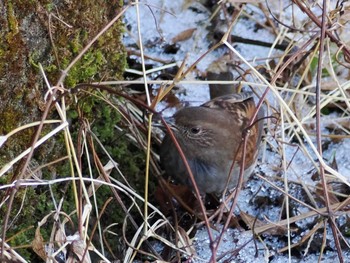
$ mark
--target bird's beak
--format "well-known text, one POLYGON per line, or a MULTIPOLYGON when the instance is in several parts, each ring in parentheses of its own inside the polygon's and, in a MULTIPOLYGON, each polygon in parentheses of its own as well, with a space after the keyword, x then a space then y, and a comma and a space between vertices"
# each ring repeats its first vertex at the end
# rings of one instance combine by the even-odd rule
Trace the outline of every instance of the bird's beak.
POLYGON ((172 131, 176 131, 177 129, 177 128, 175 124, 175 119, 172 117, 162 117, 163 120, 159 119, 159 121, 152 126, 154 126, 161 129, 162 131, 167 132, 167 129, 166 124, 172 131), (164 123, 163 121, 164 119, 164 123))
MULTIPOLYGON (((178 129, 175 123, 175 121, 174 117, 165 117, 164 119, 166 123, 172 131, 177 131, 178 129)), ((163 128, 162 128, 165 132, 167 129, 166 127, 163 123, 163 128)))

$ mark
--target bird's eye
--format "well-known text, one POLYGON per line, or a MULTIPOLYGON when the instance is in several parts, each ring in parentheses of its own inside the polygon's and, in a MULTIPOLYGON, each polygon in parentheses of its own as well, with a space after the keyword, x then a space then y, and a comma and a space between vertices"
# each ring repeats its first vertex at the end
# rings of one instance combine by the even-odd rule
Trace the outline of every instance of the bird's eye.
POLYGON ((198 127, 192 127, 190 131, 191 131, 192 134, 196 134, 200 133, 201 129, 198 127))

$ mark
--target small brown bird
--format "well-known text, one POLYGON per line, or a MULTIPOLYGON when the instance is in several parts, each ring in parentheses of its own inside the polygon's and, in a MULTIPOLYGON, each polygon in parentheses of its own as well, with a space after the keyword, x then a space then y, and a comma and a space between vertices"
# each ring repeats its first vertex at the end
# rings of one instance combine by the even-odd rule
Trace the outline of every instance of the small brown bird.
MULTIPOLYGON (((239 176, 240 168, 242 164, 243 142, 244 133, 247 129, 251 118, 256 110, 256 107, 251 93, 242 93, 222 96, 209 101, 197 107, 190 107, 179 110, 173 117, 173 123, 169 124, 185 156, 193 174, 198 188, 201 194, 210 193, 222 193, 226 188, 231 189, 237 185, 239 176), (235 162, 234 167, 231 169, 234 160, 235 162)), ((176 179, 181 183, 191 186, 189 175, 177 149, 169 134, 167 134, 163 140, 160 151, 160 160, 166 174, 176 179)), ((246 151, 244 176, 245 180, 250 176, 255 167, 259 146, 260 145, 263 122, 258 120, 249 130, 249 134, 246 151)), ((261 118, 264 110, 260 110, 257 119, 261 118)))

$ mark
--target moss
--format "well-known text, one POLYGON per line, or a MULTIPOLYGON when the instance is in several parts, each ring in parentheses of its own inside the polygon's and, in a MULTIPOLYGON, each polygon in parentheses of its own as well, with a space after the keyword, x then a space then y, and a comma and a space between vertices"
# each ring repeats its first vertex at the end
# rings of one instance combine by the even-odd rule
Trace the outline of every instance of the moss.
POLYGON ((0 127, 0 134, 6 134, 12 130, 16 128, 16 122, 15 124, 13 120, 15 120, 19 118, 19 112, 14 109, 8 109, 8 110, 1 113, 0 116, 0 117, 2 124, 0 127))
POLYGON ((45 5, 45 9, 49 12, 50 12, 54 11, 55 7, 55 4, 51 2, 45 5))
MULTIPOLYGON (((7 27, 0 31, 3 37, 8 31, 11 36, 0 42, 0 56, 5 63, 0 63, 0 75, 6 76, 2 83, 11 83, 8 86, 0 89, 0 95, 2 99, 2 105, 0 105, 0 118, 4 124, 1 128, 2 135, 21 125, 39 117, 45 105, 42 99, 46 89, 38 72, 38 64, 42 63, 51 83, 55 83, 63 68, 69 64, 73 59, 89 41, 106 23, 107 17, 111 17, 111 10, 118 10, 114 3, 108 3, 104 1, 89 1, 73 3, 54 3, 50 1, 28 1, 14 0, 6 2, 6 8, 0 11, 7 10, 6 14, 0 20, 6 20, 7 27), (74 29, 70 29, 53 18, 52 22, 52 35, 59 55, 60 65, 55 64, 53 48, 46 48, 50 42, 47 32, 47 14, 41 10, 38 4, 45 7, 49 11, 54 7, 60 7, 62 11, 61 15, 67 23, 72 24, 74 29), (26 40, 35 37, 34 45, 22 41, 22 32, 27 33, 26 40), (44 26, 45 31, 37 29, 44 26), (25 106, 32 107, 29 111, 25 106), (31 68, 24 68, 29 64, 31 68), (20 26, 24 31, 19 31, 20 26), (41 43, 35 44, 40 39, 41 43), (24 25, 25 20, 29 21, 24 25), (41 41, 46 38, 45 42, 41 41)), ((71 87, 80 82, 97 81, 103 77, 112 78, 121 78, 125 66, 126 56, 124 49, 120 41, 121 24, 118 23, 98 40, 100 44, 93 45, 68 74, 65 85, 71 87), (111 60, 111 54, 116 58, 111 60)), ((21 139, 17 138, 19 144, 24 145, 28 143, 26 138, 24 144, 20 143, 21 139)))
MULTIPOLYGON (((27 245, 29 246, 34 238, 35 232, 38 222, 42 219, 42 215, 47 214, 54 208, 51 200, 48 200, 48 196, 46 192, 41 191, 44 189, 34 189, 28 187, 28 188, 19 190, 16 195, 14 201, 14 205, 11 214, 11 218, 16 218, 12 228, 10 228, 8 232, 8 236, 15 236, 10 242, 11 247, 23 246, 27 245)), ((38 262, 37 256, 32 253, 31 249, 27 249, 26 248, 15 250, 20 253, 22 257, 33 260, 33 262, 38 262)), ((49 232, 42 231, 42 236, 43 234, 45 240, 49 240, 50 236, 49 232)), ((1 212, 1 216, 5 216, 3 212, 7 212, 2 210, 1 212)))
POLYGON ((82 44, 83 43, 81 42, 86 40, 86 36, 81 37, 81 34, 79 33, 80 34, 76 34, 75 38, 69 43, 69 46, 73 53, 74 54, 78 54, 79 51, 83 48, 82 44))
POLYGON ((12 42, 13 37, 19 33, 18 24, 18 22, 15 15, 13 5, 11 1, 8 1, 7 7, 8 13, 8 18, 9 32, 7 36, 7 40, 8 42, 12 42))
MULTIPOLYGON (((91 39, 102 29, 118 10, 117 2, 100 0, 73 1, 29 0, 12 0, 4 2, 4 8, 0 9, 0 48, 0 74, 1 78, 0 87, 1 102, 0 107, 0 134, 2 135, 22 125, 40 120, 45 106, 43 98, 47 88, 38 69, 38 64, 42 64, 47 75, 49 82, 54 85, 61 74, 61 70, 65 68, 91 39), (60 18, 73 27, 68 27, 56 19, 52 19, 49 26, 46 12, 55 12, 59 10, 60 18), (50 26, 54 48, 51 44, 48 32, 50 26), (59 57, 55 57, 54 47, 59 57)), ((126 54, 120 39, 122 28, 122 24, 118 22, 89 49, 68 74, 64 84, 68 89, 81 82, 98 81, 104 78, 121 79, 126 63, 126 54)), ((16 194, 10 218, 12 220, 21 208, 16 220, 7 233, 7 238, 29 227, 37 226, 38 222, 53 209, 50 193, 46 187, 20 189, 16 194)), ((74 120, 85 117, 93 124, 94 131, 99 134, 105 144, 112 142, 118 135, 113 127, 120 120, 120 116, 103 102, 94 97, 86 97, 86 94, 77 94, 79 105, 73 104, 74 100, 67 98, 68 116, 74 120)), ((5 164, 29 146, 36 128, 29 128, 15 135, 0 149, 0 165, 5 164)), ((66 155, 62 133, 41 145, 34 153, 33 161, 40 165, 45 164, 66 155)), ((52 185, 52 192, 57 200, 64 198, 62 210, 69 213, 75 209, 75 204, 69 184, 52 185), (62 193, 62 188, 68 188, 62 193)), ((43 169, 41 176, 44 179, 51 179, 55 176, 70 176, 69 164, 66 162, 43 169)), ((29 244, 33 240, 35 227, 22 233, 11 241, 12 246, 29 244)), ((110 146, 106 146, 114 151, 115 156, 125 156, 129 154, 127 141, 123 140, 118 143, 122 146, 117 150, 110 146)), ((38 262, 37 256, 29 249, 15 250, 32 262, 38 262)), ((2 184, 10 183, 16 177, 11 172, 0 178, 2 184)), ((49 225, 40 233, 48 240, 51 229, 49 225)), ((45 125, 41 137, 55 126, 45 125)), ((0 225, 7 210, 3 207, 0 211, 0 225)), ((48 118, 57 119, 57 114, 52 110, 48 118)), ((126 158, 136 167, 132 154, 126 158)), ((106 196, 110 196, 110 191, 100 191, 106 196)))
MULTIPOLYGON (((87 81, 91 80, 98 75, 101 71, 104 64, 107 63, 104 58, 104 56, 101 51, 97 50, 95 51, 86 53, 70 71, 65 81, 66 86, 69 87, 73 87, 78 83, 83 81, 87 81)), ((68 60, 63 63, 68 65, 68 60)))

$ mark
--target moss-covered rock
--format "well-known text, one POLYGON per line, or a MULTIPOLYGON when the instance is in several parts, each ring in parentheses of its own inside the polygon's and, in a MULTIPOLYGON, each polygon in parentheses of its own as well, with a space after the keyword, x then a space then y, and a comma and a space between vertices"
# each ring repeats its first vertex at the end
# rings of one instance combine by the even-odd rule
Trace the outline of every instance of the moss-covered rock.
MULTIPOLYGON (((47 105, 44 96, 48 89, 39 70, 39 62, 43 67, 51 85, 55 85, 64 69, 108 22, 117 15, 121 8, 122 1, 89 0, 77 1, 51 0, 9 0, 0 5, 0 82, 0 135, 4 135, 23 125, 41 120, 44 109, 47 105)), ((118 21, 104 34, 97 41, 74 66, 69 72, 64 82, 64 87, 68 90, 78 83, 112 79, 122 79, 122 75, 126 66, 126 54, 121 39, 123 28, 122 21, 118 21)), ((11 227, 7 231, 7 236, 11 236, 23 230, 28 229, 10 241, 12 246, 29 244, 33 240, 35 228, 40 220, 54 208, 48 187, 36 187, 25 190, 21 188, 17 191, 12 206, 10 216, 11 227), (13 217, 17 219, 12 222, 13 217)), ((100 135, 103 141, 111 141, 115 133, 113 129, 114 124, 121 120, 119 115, 96 97, 87 97, 85 93, 78 104, 68 98, 67 102, 68 114, 70 118, 72 134, 79 134, 73 130, 79 127, 79 123, 74 121, 83 115, 77 113, 78 108, 84 112, 83 117, 94 123, 93 130, 100 135)), ((35 150, 31 165, 32 170, 67 155, 62 132, 35 150)), ((0 149, 0 169, 7 163, 30 146, 35 132, 35 127, 26 129, 12 136, 0 149)), ((58 165, 52 165, 40 170, 40 177, 46 179, 52 179, 57 176, 70 176, 68 163, 62 163, 58 165)), ((75 210, 75 204, 69 190, 62 191, 61 187, 53 186, 52 190, 56 198, 65 198, 64 208, 68 212, 75 210)), ((21 162, 19 162, 0 179, 2 184, 10 183, 17 178, 21 162)), ((20 251, 27 259, 36 262, 37 258, 30 250, 20 251)), ((0 225, 2 225, 8 208, 4 205, 0 210, 0 225)), ((127 154, 127 142, 121 142, 122 147, 116 155, 127 154)), ((58 115, 53 106, 47 119, 59 119, 58 115)), ((45 125, 42 135, 52 130, 53 126, 45 125)), ((1 198, 5 198, 10 192, 3 191, 1 198)), ((50 233, 43 233, 43 237, 48 237, 50 233)), ((128 162, 135 163, 131 156, 128 162)), ((28 179, 32 174, 28 173, 25 175, 28 179)), ((81 94, 75 94, 80 99, 81 94)))

